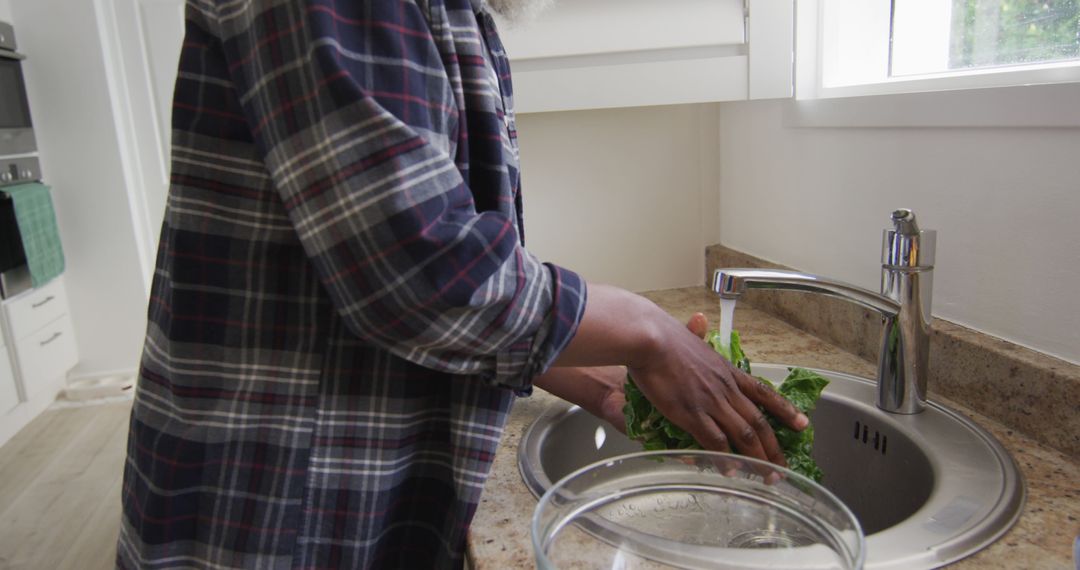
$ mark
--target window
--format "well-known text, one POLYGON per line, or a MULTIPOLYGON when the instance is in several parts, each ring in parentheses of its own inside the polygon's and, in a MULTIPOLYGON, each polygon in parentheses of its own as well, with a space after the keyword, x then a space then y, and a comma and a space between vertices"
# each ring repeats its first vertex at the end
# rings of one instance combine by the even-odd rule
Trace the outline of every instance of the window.
POLYGON ((1064 62, 1080 58, 1080 0, 893 0, 891 76, 918 75, 969 69, 1064 62))
POLYGON ((811 60, 809 76, 806 69, 799 70, 800 97, 822 97, 943 90, 963 88, 1080 81, 1080 0, 816 0, 799 7, 799 35, 815 38, 811 46, 800 36, 799 67, 811 60))

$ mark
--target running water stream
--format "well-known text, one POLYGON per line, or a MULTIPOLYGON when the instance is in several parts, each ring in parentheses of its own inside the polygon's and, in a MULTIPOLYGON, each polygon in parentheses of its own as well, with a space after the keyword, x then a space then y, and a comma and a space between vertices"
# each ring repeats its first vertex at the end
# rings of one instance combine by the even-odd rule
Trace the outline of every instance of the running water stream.
POLYGON ((730 340, 731 336, 734 312, 736 304, 736 299, 732 299, 720 298, 721 317, 718 325, 720 344, 725 350, 730 348, 730 340))

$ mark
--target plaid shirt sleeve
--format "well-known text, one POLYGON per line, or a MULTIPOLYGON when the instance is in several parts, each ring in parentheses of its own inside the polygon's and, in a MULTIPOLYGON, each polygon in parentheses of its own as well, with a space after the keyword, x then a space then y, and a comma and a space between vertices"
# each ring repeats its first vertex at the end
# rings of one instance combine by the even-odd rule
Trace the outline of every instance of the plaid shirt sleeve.
POLYGON ((419 365, 458 374, 480 375, 491 382, 527 393, 533 376, 545 370, 573 336, 585 305, 585 283, 574 273, 538 260, 521 245, 516 156, 508 78, 505 56, 492 27, 456 22, 446 7, 453 1, 254 0, 218 4, 212 24, 243 106, 242 113, 305 250, 340 315, 356 336, 419 365))

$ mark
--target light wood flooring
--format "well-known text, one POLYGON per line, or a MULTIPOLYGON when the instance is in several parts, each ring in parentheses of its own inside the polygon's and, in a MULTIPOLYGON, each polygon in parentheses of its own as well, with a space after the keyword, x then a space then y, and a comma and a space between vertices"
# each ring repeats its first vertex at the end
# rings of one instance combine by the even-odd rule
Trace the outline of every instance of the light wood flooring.
POLYGON ((105 570, 114 568, 115 542, 119 528, 121 479, 126 443, 130 401, 74 408, 48 410, 34 420, 0 449, 0 569, 57 570, 105 570))

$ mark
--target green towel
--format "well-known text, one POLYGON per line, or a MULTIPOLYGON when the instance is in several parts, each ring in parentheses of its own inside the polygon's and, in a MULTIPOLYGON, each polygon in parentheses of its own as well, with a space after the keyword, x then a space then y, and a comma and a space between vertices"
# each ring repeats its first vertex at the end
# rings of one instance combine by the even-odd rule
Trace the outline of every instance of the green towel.
POLYGON ((0 189, 10 195, 14 203, 14 210, 33 286, 35 288, 48 282, 63 272, 65 265, 55 214, 48 186, 36 182, 12 186, 0 189))

